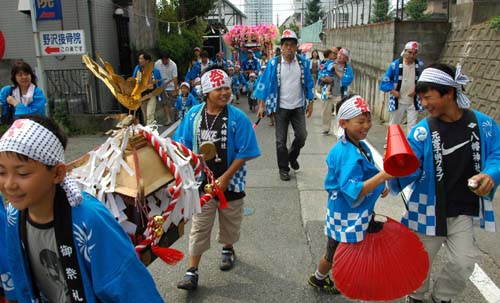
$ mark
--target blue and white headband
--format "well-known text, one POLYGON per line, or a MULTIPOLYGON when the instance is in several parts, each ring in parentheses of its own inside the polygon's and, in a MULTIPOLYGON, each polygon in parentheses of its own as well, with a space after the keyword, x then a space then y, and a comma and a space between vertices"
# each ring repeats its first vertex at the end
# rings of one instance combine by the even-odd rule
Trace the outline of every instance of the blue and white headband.
MULTIPOLYGON (((40 124, 30 119, 17 119, 12 125, 4 134, 0 139, 0 152, 13 152, 24 155, 34 160, 42 163, 46 165, 52 166, 65 162, 64 155, 64 149, 60 141, 55 134, 40 124)), ((82 194, 75 180, 66 175, 61 185, 67 196, 68 201, 72 207, 79 205, 82 199, 82 194)))
POLYGON ((345 130, 340 125, 340 119, 347 120, 357 117, 362 114, 370 111, 369 105, 366 102, 361 96, 355 95, 349 99, 344 102, 339 109, 337 116, 337 121, 338 129, 337 136, 338 140, 345 141, 345 130))
POLYGON ((462 86, 469 82, 469 78, 465 75, 461 74, 461 66, 457 65, 454 79, 447 73, 438 69, 434 68, 428 68, 424 69, 417 82, 427 82, 434 83, 442 85, 449 86, 456 88, 457 92, 457 103, 460 108, 469 108, 471 103, 467 96, 463 93, 462 86))

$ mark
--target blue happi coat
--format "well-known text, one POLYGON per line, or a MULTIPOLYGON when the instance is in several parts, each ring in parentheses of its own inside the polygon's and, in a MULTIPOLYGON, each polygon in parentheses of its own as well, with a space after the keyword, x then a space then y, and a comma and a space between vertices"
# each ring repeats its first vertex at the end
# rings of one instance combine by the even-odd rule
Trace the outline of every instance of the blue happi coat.
MULTIPOLYGON (((252 159, 260 156, 260 151, 252 124, 246 115, 239 109, 231 105, 227 105, 228 113, 228 119, 227 123, 228 127, 227 142, 227 166, 228 168, 235 159, 252 159)), ((200 104, 191 108, 182 121, 175 133, 173 139, 183 144, 196 153, 199 153, 199 149, 197 137, 197 133, 200 127, 203 116, 203 111, 205 104, 200 104)), ((231 179, 228 190, 235 192, 244 192, 246 181, 246 163, 237 171, 231 179)))
MULTIPOLYGON (((47 100, 44 95, 42 89, 35 87, 33 95, 32 102, 26 105, 21 102, 19 102, 15 108, 14 117, 15 118, 21 115, 39 115, 46 116, 46 108, 47 100)), ((8 109, 7 97, 12 95, 12 86, 4 86, 0 91, 0 102, 2 109, 2 113, 7 113, 8 109)))
MULTIPOLYGON (((116 221, 104 204, 87 193, 83 193, 83 201, 79 206, 71 208, 72 214, 73 238, 75 245, 79 268, 87 302, 135 302, 164 302, 157 290, 151 275, 139 259, 129 237, 124 230, 116 221)), ((20 302, 39 302, 35 295, 30 280, 26 261, 28 256, 22 247, 19 229, 20 213, 9 204, 7 211, 7 233, 8 259, 15 288, 16 299, 20 302)))
MULTIPOLYGON (((383 77, 380 84, 379 89, 385 92, 389 92, 395 89, 401 79, 399 74, 400 72, 399 68, 403 58, 398 58, 390 64, 383 77)), ((415 81, 417 81, 420 75, 424 68, 424 62, 420 59, 416 59, 415 63, 417 66, 416 78, 415 81)), ((396 109, 396 99, 391 93, 389 97, 388 110, 390 112, 394 112, 396 109)), ((420 98, 416 97, 417 104, 416 110, 423 111, 420 98)))
POLYGON ((7 299, 11 300, 15 300, 15 291, 11 271, 8 265, 7 249, 6 228, 6 211, 3 202, 2 196, 0 194, 0 274, 2 286, 5 295, 7 299))
MULTIPOLYGON (((404 188, 409 185, 412 193, 408 199, 408 211, 403 215, 402 223, 417 232, 432 236, 436 235, 436 216, 435 212, 436 200, 435 168, 433 154, 433 142, 427 119, 423 119, 411 130, 407 137, 411 147, 420 161, 420 166, 418 170, 412 174, 406 177, 390 180, 389 185, 392 194, 397 194, 404 188)), ((479 214, 480 226, 486 230, 492 232, 496 231, 494 214, 493 197, 495 191, 500 182, 500 129, 494 120, 482 113, 474 111, 479 125, 481 148, 481 161, 482 163, 481 172, 490 175, 495 183, 495 187, 488 196, 482 197, 483 203, 480 203, 480 210, 479 214)))
MULTIPOLYGON (((384 183, 380 185, 361 199, 357 199, 362 189, 364 182, 379 173, 372 160, 368 160, 354 144, 346 140, 345 142, 341 140, 336 143, 327 156, 326 160, 328 169, 324 184, 326 190, 328 194, 327 212, 325 222, 325 234, 336 241, 352 243, 362 241, 366 234, 373 211, 375 203, 385 187, 384 183)), ((370 149, 362 140, 360 144, 366 150, 370 158, 373 159, 370 149)))
POLYGON ((187 97, 185 102, 183 102, 183 95, 181 94, 178 95, 175 105, 175 109, 178 111, 178 115, 179 119, 183 119, 185 115, 191 107, 198 104, 197 98, 192 94, 188 93, 187 97))
MULTIPOLYGON (((259 78, 256 87, 252 96, 256 99, 261 100, 265 100, 266 113, 269 114, 276 112, 278 105, 278 94, 279 96, 278 86, 280 79, 278 79, 278 66, 282 65, 277 63, 281 60, 281 56, 276 56, 269 61, 263 74, 259 78)), ((304 106, 307 106, 310 100, 314 98, 313 92, 314 82, 311 72, 310 66, 310 62, 308 59, 301 57, 300 59, 302 72, 301 73, 302 82, 304 97, 304 106)), ((296 59, 299 59, 298 55, 296 59)))

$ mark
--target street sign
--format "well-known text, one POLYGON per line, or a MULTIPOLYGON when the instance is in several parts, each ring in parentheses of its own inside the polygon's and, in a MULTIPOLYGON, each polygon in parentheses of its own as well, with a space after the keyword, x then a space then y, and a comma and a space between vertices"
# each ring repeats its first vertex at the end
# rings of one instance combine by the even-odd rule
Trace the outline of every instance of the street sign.
POLYGON ((51 20, 62 20, 62 13, 61 0, 31 0, 35 1, 36 15, 38 21, 51 20))
POLYGON ((86 51, 84 34, 84 30, 68 30, 66 31, 44 31, 40 32, 40 39, 42 54, 44 56, 76 55, 84 54, 86 51))

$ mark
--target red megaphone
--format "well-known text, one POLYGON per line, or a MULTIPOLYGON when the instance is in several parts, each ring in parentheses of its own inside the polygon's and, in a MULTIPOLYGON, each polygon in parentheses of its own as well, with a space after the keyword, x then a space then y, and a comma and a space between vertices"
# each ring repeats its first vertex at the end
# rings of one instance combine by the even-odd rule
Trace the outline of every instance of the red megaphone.
POLYGON ((406 176, 416 171, 420 164, 418 159, 411 148, 401 128, 398 124, 389 125, 387 139, 387 146, 383 165, 386 172, 391 175, 397 177, 406 176))

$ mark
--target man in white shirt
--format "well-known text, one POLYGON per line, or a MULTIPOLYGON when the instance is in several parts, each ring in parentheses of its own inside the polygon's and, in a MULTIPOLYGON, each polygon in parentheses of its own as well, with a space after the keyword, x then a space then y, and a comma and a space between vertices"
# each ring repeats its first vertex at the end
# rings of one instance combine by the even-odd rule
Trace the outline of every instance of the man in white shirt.
POLYGON ((168 81, 172 80, 165 88, 164 93, 162 94, 160 103, 162 104, 165 113, 166 125, 172 124, 175 119, 176 115, 174 108, 178 92, 178 85, 177 76, 178 76, 176 63, 170 59, 169 53, 166 51, 160 52, 160 58, 155 62, 155 66, 159 71, 163 80, 168 81))
POLYGON ((290 181, 289 172, 291 168, 295 170, 299 169, 298 157, 301 149, 305 144, 307 136, 306 123, 306 118, 311 116, 313 109, 313 93, 314 81, 311 73, 309 60, 297 55, 298 41, 296 33, 288 29, 283 32, 281 40, 282 55, 275 57, 269 61, 264 72, 260 77, 253 95, 259 102, 259 117, 264 118, 265 112, 269 115, 274 113, 275 121, 276 147, 280 180, 290 181), (287 147, 288 128, 291 123, 294 133, 294 138, 290 147, 287 147))

